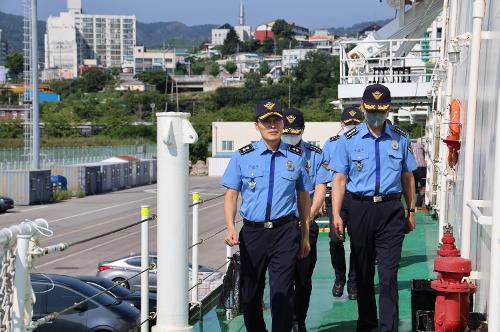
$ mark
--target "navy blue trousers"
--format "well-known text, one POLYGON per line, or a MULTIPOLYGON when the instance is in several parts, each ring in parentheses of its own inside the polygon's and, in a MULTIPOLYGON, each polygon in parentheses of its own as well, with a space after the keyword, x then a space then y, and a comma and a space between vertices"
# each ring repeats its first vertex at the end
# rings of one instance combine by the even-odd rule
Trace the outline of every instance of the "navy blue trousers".
POLYGON ((313 222, 310 227, 310 244, 311 250, 308 256, 302 259, 297 260, 294 282, 295 287, 294 298, 294 319, 300 323, 304 323, 307 316, 307 313, 309 306, 312 289, 312 276, 317 260, 317 242, 319 229, 317 223, 313 222))
POLYGON ((241 261, 241 298, 246 330, 250 332, 265 332, 266 328, 263 316, 262 302, 266 276, 266 269, 269 273, 270 294, 273 332, 290 332, 292 328, 293 308, 293 281, 296 262, 300 247, 300 232, 295 221, 291 221, 277 228, 269 229, 251 227, 244 225, 239 234, 241 261))
MULTIPOLYGON (((331 201, 327 206, 327 213, 330 223, 330 240, 329 244, 330 250, 331 263, 335 273, 335 280, 346 282, 346 262, 344 244, 344 240, 340 240, 334 233, 333 219, 331 201)), ((349 223, 348 208, 351 203, 351 195, 347 192, 346 192, 342 205, 340 213, 344 223, 344 229, 349 223)), ((354 266, 354 255, 351 247, 348 276, 347 281, 348 287, 356 286, 356 274, 354 266)))
POLYGON ((357 331, 362 332, 368 331, 391 332, 398 331, 399 318, 397 273, 401 256, 405 225, 404 209, 400 200, 395 200, 377 203, 369 201, 361 201, 353 199, 348 209, 349 221, 348 231, 351 238, 351 247, 354 254, 356 274, 358 312, 357 331), (375 263, 376 257, 378 261, 379 289, 379 322, 377 318, 377 310, 374 285, 375 263))

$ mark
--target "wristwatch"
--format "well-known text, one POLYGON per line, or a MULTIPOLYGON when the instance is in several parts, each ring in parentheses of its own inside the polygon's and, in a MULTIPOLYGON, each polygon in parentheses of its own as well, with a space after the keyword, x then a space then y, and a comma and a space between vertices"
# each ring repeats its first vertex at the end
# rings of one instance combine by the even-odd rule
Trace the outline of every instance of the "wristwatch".
POLYGON ((410 213, 415 213, 415 208, 411 208, 407 209, 407 212, 410 213))

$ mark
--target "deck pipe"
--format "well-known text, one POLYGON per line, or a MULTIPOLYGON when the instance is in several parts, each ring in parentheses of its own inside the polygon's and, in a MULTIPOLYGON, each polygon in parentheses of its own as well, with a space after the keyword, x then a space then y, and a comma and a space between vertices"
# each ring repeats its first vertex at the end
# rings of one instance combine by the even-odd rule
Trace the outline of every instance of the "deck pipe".
MULTIPOLYGON (((443 171, 441 174, 439 181, 440 185, 440 197, 441 195, 439 210, 439 240, 444 236, 443 229, 448 222, 449 224, 447 212, 448 207, 447 190, 448 173, 443 171)), ((448 7, 449 14, 444 14, 448 16, 446 27, 447 25, 446 34, 443 39, 448 41, 448 45, 445 45, 446 50, 450 49, 449 42, 456 37, 456 28, 458 0, 451 0, 448 7)), ((448 112, 451 104, 453 88, 454 66, 448 62, 447 71, 447 75, 445 95, 445 100, 446 112, 448 112)), ((447 151, 445 143, 440 140, 439 142, 440 146, 440 151, 442 150, 442 154, 440 153, 440 158, 443 162, 444 168, 446 168, 445 157, 445 151, 447 151)), ((445 134, 446 122, 446 116, 442 116, 441 121, 440 134, 441 138, 445 134)))
MULTIPOLYGON (((150 205, 141 205, 141 221, 143 221, 141 225, 141 271, 145 271, 150 266, 149 255, 149 221, 144 221, 149 219, 151 215, 150 212, 150 205)), ((149 332, 149 286, 149 273, 156 273, 156 271, 149 270, 141 274, 141 311, 140 316, 141 328, 141 332, 149 332)))
MULTIPOLYGON (((500 205, 500 172, 497 170, 494 177, 494 189, 493 202, 492 206, 497 207, 492 209, 493 211, 493 219, 491 235, 490 258, 490 269, 489 292, 488 317, 488 328, 492 331, 500 331, 500 261, 497 256, 500 252, 500 209, 498 208, 500 205)), ((496 134, 495 157, 495 161, 494 165, 500 165, 500 135, 496 134)), ((496 120, 496 133, 499 133, 500 127, 500 90, 499 88, 497 102, 498 106, 496 120)))
POLYGON ((188 219, 188 168, 189 146, 197 141, 198 137, 189 120, 190 114, 179 112, 163 112, 156 114, 158 127, 157 136, 158 176, 157 209, 157 257, 158 261, 157 278, 157 325, 153 327, 153 332, 193 331, 193 327, 189 325, 188 296, 188 219))
POLYGON ((467 114, 466 131, 465 135, 466 139, 464 159, 464 175, 462 212, 461 245, 462 257, 466 258, 470 258, 471 244, 471 224, 472 216, 471 211, 467 205, 468 201, 472 200, 472 196, 474 176, 474 163, 475 141, 477 101, 480 61, 481 37, 483 21, 485 10, 485 4, 484 0, 474 0, 473 5, 473 25, 470 55, 471 59, 470 62, 468 82, 469 87, 467 96, 468 100, 466 112, 467 114))

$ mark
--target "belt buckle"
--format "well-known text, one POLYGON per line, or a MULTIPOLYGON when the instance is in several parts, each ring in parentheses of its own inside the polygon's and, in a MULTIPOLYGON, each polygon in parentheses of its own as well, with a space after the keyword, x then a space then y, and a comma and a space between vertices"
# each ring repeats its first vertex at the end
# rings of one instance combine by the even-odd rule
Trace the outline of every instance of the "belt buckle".
POLYGON ((383 196, 377 195, 379 196, 373 196, 373 202, 378 203, 378 202, 382 202, 383 200, 383 196))
POLYGON ((269 221, 265 221, 267 222, 264 222, 264 228, 267 229, 272 229, 273 227, 273 223, 269 221))

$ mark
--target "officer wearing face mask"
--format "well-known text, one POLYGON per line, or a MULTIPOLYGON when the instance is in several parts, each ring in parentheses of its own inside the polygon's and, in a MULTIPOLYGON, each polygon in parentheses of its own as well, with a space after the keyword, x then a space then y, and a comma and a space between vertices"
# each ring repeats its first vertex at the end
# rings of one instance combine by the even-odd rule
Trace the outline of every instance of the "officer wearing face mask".
POLYGON ((309 241, 311 250, 308 256, 297 261, 294 282, 295 287, 294 292, 294 317, 293 332, 302 332, 307 331, 305 322, 309 305, 312 288, 312 275, 317 259, 317 241, 319 229, 314 219, 318 216, 320 210, 325 198, 326 184, 332 181, 331 172, 323 156, 322 149, 316 146, 302 140, 302 136, 305 128, 303 114, 299 109, 291 108, 283 111, 284 125, 282 141, 303 150, 306 161, 306 172, 314 189, 309 192, 311 200, 309 231, 309 241))
POLYGON ((357 331, 398 332, 398 292, 397 275, 404 235, 416 228, 415 205, 415 186, 412 171, 416 170, 416 163, 411 151, 408 134, 396 126, 389 124, 385 121, 391 104, 391 95, 388 88, 380 84, 373 84, 365 89, 362 99, 361 108, 365 115, 365 122, 350 130, 340 137, 335 148, 332 168, 336 172, 333 183, 333 214, 335 231, 340 234, 344 225, 341 214, 342 199, 347 191, 352 198, 348 213, 349 222, 348 229, 355 259, 358 311, 357 331), (375 258, 378 259, 379 293, 379 317, 377 317, 377 307, 374 288, 375 258), (403 195, 405 199, 407 208, 406 214, 401 199, 403 195))
MULTIPOLYGON (((347 281, 348 298, 355 301, 357 297, 356 278, 354 263, 354 256, 351 249, 349 264, 349 271, 347 280, 346 279, 346 262, 344 246, 344 238, 345 228, 348 224, 348 217, 347 212, 351 200, 350 195, 345 195, 342 204, 341 214, 344 222, 344 229, 337 236, 333 226, 332 203, 332 196, 327 194, 326 203, 326 212, 329 218, 330 224, 330 249, 331 263, 335 273, 335 280, 332 289, 332 295, 335 297, 342 297, 344 289, 347 281)), ((363 116, 359 106, 350 106, 343 109, 341 116, 341 124, 342 128, 339 134, 328 139, 323 146, 323 152, 328 163, 332 163, 335 157, 333 153, 335 146, 339 140, 340 136, 351 130, 361 123, 363 116)), ((326 191, 331 193, 331 186, 326 191)))

